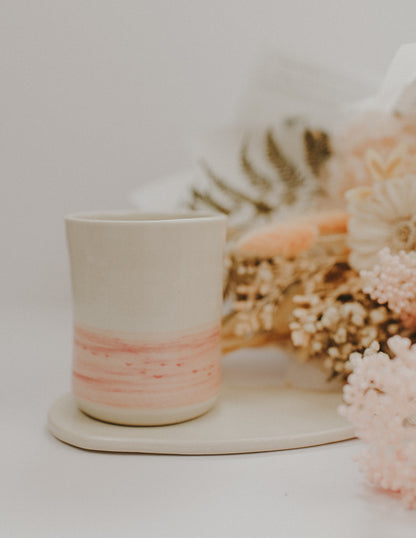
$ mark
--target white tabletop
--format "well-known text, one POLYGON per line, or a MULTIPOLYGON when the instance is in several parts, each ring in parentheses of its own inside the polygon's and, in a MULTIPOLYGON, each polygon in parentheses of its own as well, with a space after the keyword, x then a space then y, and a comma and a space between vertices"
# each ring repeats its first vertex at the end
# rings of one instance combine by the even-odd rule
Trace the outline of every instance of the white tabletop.
POLYGON ((416 511, 407 511, 395 497, 375 490, 367 485, 352 458, 362 447, 357 440, 312 448, 268 453, 225 456, 167 456, 89 452, 66 445, 51 436, 45 427, 48 408, 55 399, 70 389, 71 345, 71 315, 67 308, 40 308, 16 305, 7 309, 3 304, 1 321, 2 341, 2 369, 1 414, 2 422, 0 508, 0 537, 8 537, 158 537, 256 537, 358 538, 385 537, 414 537, 416 533, 416 511))

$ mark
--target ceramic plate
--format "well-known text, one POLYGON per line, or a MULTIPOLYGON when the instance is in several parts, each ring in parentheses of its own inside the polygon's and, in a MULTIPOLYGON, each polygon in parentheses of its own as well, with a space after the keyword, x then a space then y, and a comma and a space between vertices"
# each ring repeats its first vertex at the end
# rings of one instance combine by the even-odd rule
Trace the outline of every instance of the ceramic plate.
POLYGON ((79 411, 71 394, 63 395, 51 408, 48 421, 50 430, 58 439, 80 448, 103 451, 172 454, 225 454, 270 451, 313 446, 352 438, 354 434, 350 425, 336 412, 341 400, 340 386, 329 386, 316 369, 303 365, 298 366, 294 359, 273 347, 260 350, 246 350, 229 354, 224 360, 224 374, 221 398, 215 407, 202 417, 180 424, 155 427, 133 427, 113 425, 96 420, 79 411))

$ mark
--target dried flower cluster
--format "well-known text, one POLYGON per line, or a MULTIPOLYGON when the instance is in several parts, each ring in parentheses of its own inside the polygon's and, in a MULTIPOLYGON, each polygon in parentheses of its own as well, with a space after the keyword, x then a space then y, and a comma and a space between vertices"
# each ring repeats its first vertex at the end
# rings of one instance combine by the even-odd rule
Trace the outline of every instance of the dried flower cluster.
POLYGON ((360 272, 364 282, 364 291, 381 304, 387 304, 390 310, 396 314, 407 328, 411 328, 416 326, 416 252, 407 252, 401 251, 393 256, 387 246, 379 252, 379 265, 375 266, 373 270, 360 272))
POLYGON ((400 324, 387 307, 381 306, 362 291, 362 283, 360 277, 349 265, 345 259, 329 260, 325 269, 318 272, 305 282, 303 294, 294 297, 293 302, 296 306, 293 311, 293 320, 290 325, 292 343, 298 351, 300 360, 320 359, 330 378, 341 377, 345 379, 351 371, 350 354, 355 351, 362 351, 375 340, 385 343, 388 338, 399 331, 400 324))
POLYGON ((289 334, 288 324, 293 307, 292 298, 294 294, 301 292, 303 284, 307 279, 327 265, 328 256, 340 251, 345 254, 345 235, 347 223, 347 214, 336 210, 308 216, 289 219, 265 226, 245 235, 238 240, 227 261, 228 274, 225 289, 225 297, 231 305, 231 311, 225 318, 223 324, 223 340, 228 342, 224 349, 243 346, 253 342, 257 344, 266 340, 278 340, 289 334))
POLYGON ((349 356, 353 351, 362 351, 376 340, 384 345, 389 337, 403 330, 403 324, 388 306, 382 306, 363 290, 363 282, 358 272, 349 265, 345 241, 348 216, 339 210, 275 223, 251 232, 240 238, 230 259, 226 295, 230 305, 230 313, 224 318, 223 333, 226 350, 249 345, 259 345, 268 341, 292 343, 301 361, 317 359, 328 374, 329 379, 339 378, 345 379, 351 371, 349 356))
POLYGON ((309 257, 304 255, 296 258, 287 259, 277 256, 269 259, 243 258, 234 255, 229 258, 230 265, 226 293, 226 297, 230 304, 231 311, 223 320, 223 335, 234 335, 242 340, 242 345, 257 335, 262 335, 266 338, 271 337, 276 340, 288 334, 288 322, 291 306, 291 298, 299 289, 303 280, 313 271, 319 260, 312 261, 309 257))
POLYGON ((340 412, 355 426, 357 435, 368 445, 358 459, 362 470, 370 482, 378 487, 398 493, 409 508, 416 506, 416 349, 409 339, 395 336, 388 341, 389 347, 393 353, 394 357, 379 351, 379 345, 375 341, 363 354, 355 353, 351 355, 350 361, 354 371, 348 378, 348 382, 344 387, 344 397, 345 405, 340 408, 340 412))
MULTIPOLYGON (((347 190, 347 210, 330 210, 304 216, 295 214, 236 234, 227 263, 225 298, 229 309, 223 324, 224 350, 270 342, 291 343, 302 361, 317 359, 328 373, 329 380, 336 377, 345 380, 352 370, 349 354, 363 351, 376 340, 385 350, 387 339, 398 333, 407 336, 416 322, 416 256, 398 252, 416 250, 416 175, 408 175, 416 170, 416 128, 401 119, 372 114, 365 117, 366 128, 344 138, 334 137, 335 153, 326 152, 313 173, 327 179, 326 185, 334 200, 347 190), (389 246, 390 252, 383 251, 380 266, 374 268, 380 250, 389 246), (359 271, 364 269, 370 270, 361 277, 359 271)), ((266 138, 267 158, 280 175, 284 203, 289 206, 304 187, 304 182, 298 171, 284 155, 272 134, 268 131, 266 138)), ((252 188, 257 188, 256 209, 271 203, 272 182, 254 167, 244 145, 242 153, 242 165, 252 188)), ((239 204, 243 198, 233 189, 228 189, 231 198, 239 204)), ((320 135, 306 144, 311 146, 327 143, 320 135)), ((223 182, 213 176, 214 184, 225 193, 223 182)), ((273 217, 272 203, 265 213, 273 217)))

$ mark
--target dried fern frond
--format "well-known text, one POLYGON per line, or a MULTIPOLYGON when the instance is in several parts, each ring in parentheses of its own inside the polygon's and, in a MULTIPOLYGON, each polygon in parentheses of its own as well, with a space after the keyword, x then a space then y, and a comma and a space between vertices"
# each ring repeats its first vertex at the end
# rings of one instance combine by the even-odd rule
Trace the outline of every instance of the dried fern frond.
POLYGON ((299 172, 289 159, 284 155, 275 139, 271 130, 268 130, 265 137, 266 153, 270 163, 275 167, 285 187, 285 191, 283 197, 284 202, 289 205, 293 205, 297 199, 297 190, 304 184, 305 179, 299 172))
POLYGON ((236 176, 235 171, 231 177, 223 177, 210 162, 200 161, 199 166, 203 180, 189 189, 186 204, 188 208, 213 210, 228 215, 230 225, 234 227, 237 235, 255 224, 264 224, 281 215, 297 214, 322 207, 323 201, 327 195, 326 184, 322 178, 315 174, 330 153, 329 138, 324 132, 307 129, 302 125, 300 130, 288 132, 282 131, 282 145, 272 129, 246 134, 240 143, 237 158, 240 166, 241 174, 236 176), (251 155, 253 137, 256 144, 260 143, 261 153, 251 155))
POLYGON ((306 129, 303 135, 303 140, 306 160, 314 175, 318 177, 322 165, 328 160, 331 155, 330 139, 327 133, 323 131, 306 129))
POLYGON ((226 207, 215 200, 209 193, 205 192, 201 192, 195 188, 191 188, 191 194, 192 198, 189 204, 189 208, 193 210, 197 209, 197 205, 196 202, 198 201, 209 207, 209 208, 222 213, 228 216, 232 211, 232 209, 226 207))
POLYGON ((247 194, 233 187, 214 173, 210 167, 205 163, 200 163, 208 176, 216 186, 219 189, 226 195, 232 199, 238 204, 247 203, 255 207, 258 214, 269 214, 273 212, 274 208, 263 200, 254 198, 247 194))
POLYGON ((264 193, 269 192, 273 187, 273 181, 261 174, 255 169, 250 160, 248 156, 248 142, 247 140, 242 143, 240 154, 240 163, 243 171, 251 183, 253 187, 264 193))

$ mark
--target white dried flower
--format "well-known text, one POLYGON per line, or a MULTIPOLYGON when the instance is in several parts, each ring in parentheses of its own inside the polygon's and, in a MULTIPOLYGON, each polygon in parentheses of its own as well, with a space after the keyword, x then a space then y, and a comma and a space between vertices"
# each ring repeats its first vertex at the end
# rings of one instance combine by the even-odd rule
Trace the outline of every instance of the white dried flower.
POLYGON ((296 308, 292 311, 293 321, 289 326, 293 345, 297 349, 299 360, 304 361, 312 359, 319 359, 331 378, 346 378, 352 371, 353 364, 349 359, 352 352, 360 350, 371 345, 376 339, 384 344, 391 333, 389 329, 392 325, 392 330, 403 329, 392 313, 384 306, 380 306, 362 291, 362 282, 358 273, 352 270, 347 263, 340 261, 328 267, 323 271, 314 275, 305 285, 307 294, 295 297, 296 308))
POLYGON ((370 318, 371 322, 375 324, 379 324, 387 320, 388 318, 388 313, 387 309, 383 306, 379 307, 381 308, 376 308, 371 311, 370 314, 370 318))
POLYGON ((330 329, 335 327, 338 322, 339 322, 340 316, 338 309, 334 306, 329 306, 323 314, 321 321, 323 327, 330 329))
POLYGON ((302 330, 296 330, 291 333, 291 338, 294 346, 297 347, 304 347, 308 345, 308 338, 306 333, 302 330))
POLYGON ((349 223, 348 243, 351 249, 350 258, 350 264, 357 270, 372 268, 378 261, 378 252, 385 247, 389 247, 392 253, 396 253, 402 250, 407 251, 416 249, 416 175, 408 175, 403 178, 399 178, 377 181, 374 185, 370 194, 363 199, 352 196, 348 199, 347 192, 348 208, 351 215, 349 223))
POLYGON ((342 344, 346 342, 347 336, 347 332, 345 327, 339 327, 335 334, 333 338, 336 343, 338 344, 342 344))
POLYGON ((314 324, 310 322, 304 324, 303 328, 305 331, 306 332, 310 334, 314 334, 316 332, 316 328, 314 324))

